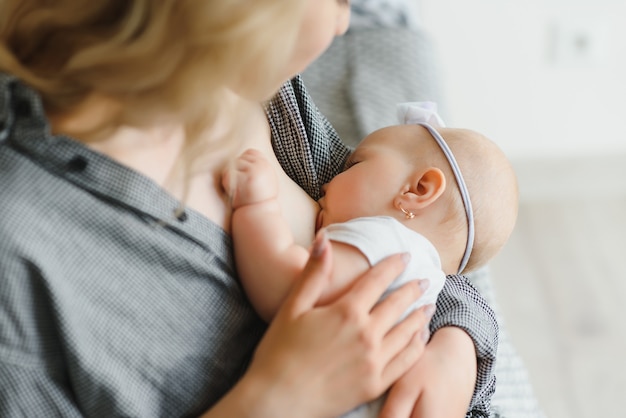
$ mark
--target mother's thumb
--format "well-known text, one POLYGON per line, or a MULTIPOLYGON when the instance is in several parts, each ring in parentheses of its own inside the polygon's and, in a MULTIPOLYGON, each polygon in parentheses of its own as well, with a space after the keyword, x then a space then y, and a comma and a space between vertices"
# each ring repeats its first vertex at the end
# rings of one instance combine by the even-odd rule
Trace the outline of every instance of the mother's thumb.
POLYGON ((319 299, 322 293, 328 284, 332 268, 332 254, 331 245, 324 229, 321 229, 316 235, 311 251, 310 257, 304 269, 299 278, 295 281, 291 291, 284 304, 283 307, 296 316, 313 308, 319 299))

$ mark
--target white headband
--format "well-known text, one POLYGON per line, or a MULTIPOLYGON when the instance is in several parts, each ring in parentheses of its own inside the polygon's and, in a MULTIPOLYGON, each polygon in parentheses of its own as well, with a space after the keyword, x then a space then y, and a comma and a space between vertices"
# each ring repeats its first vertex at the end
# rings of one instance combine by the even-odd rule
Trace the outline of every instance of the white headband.
POLYGON ((408 103, 402 103, 397 105, 397 112, 400 123, 405 124, 418 124, 426 128, 442 150, 452 170, 458 186, 465 209, 468 225, 468 233, 465 251, 459 267, 458 274, 462 272, 466 266, 472 252, 474 240, 474 220, 470 197, 468 190, 460 169, 452 152, 442 136, 437 132, 436 127, 444 127, 445 125, 437 113, 437 107, 436 103, 430 102, 410 102, 408 103))

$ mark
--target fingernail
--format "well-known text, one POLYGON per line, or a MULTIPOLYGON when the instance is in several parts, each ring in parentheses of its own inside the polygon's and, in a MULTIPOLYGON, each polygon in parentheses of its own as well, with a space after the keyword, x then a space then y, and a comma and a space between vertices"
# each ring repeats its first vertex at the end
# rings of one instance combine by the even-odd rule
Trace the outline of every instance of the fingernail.
POLYGON ((430 305, 426 305, 424 309, 424 314, 429 318, 431 318, 435 312, 436 308, 434 304, 428 304, 430 305))
POLYGON ((404 252, 406 253, 402 253, 402 261, 406 264, 408 264, 410 262, 411 258, 411 254, 408 252, 404 252))
POLYGON ((318 231, 315 237, 311 253, 312 256, 318 258, 322 255, 325 249, 328 244, 327 234, 324 228, 323 228, 318 231))
POLYGON ((422 293, 426 291, 430 285, 430 281, 427 279, 423 279, 418 281, 419 286, 422 292, 422 293))
POLYGON ((430 333, 428 329, 426 329, 421 332, 421 338, 424 343, 428 343, 428 342, 430 338, 430 333))

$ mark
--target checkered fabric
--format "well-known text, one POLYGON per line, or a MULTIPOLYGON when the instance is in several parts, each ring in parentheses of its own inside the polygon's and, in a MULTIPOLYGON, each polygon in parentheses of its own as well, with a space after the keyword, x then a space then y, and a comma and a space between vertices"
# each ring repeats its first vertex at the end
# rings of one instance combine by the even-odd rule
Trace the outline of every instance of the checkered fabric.
MULTIPOLYGON (((174 216, 179 203, 152 181, 67 137, 51 136, 38 95, 9 75, 0 75, 0 416, 59 417, 100 416, 168 417, 197 416, 224 395, 243 373, 266 327, 248 303, 236 278, 230 238, 212 222, 190 209, 183 218, 174 216)), ((321 185, 339 171, 349 152, 307 96, 299 78, 285 85, 277 97, 268 104, 274 147, 285 170, 315 198, 321 185)), ((471 332, 481 359, 479 377, 473 404, 473 416, 483 416, 494 379, 491 368, 498 330, 491 311, 463 277, 449 280, 432 322, 433 330, 445 325, 457 325, 471 332)))
POLYGON ((179 203, 154 182, 69 138, 50 135, 39 96, 10 76, 0 74, 0 417, 197 417, 225 394, 242 375, 266 327, 249 304, 236 277, 230 239, 220 227, 190 209, 183 218, 173 216, 179 203))
POLYGON ((328 50, 303 73, 303 80, 318 107, 329 119, 343 141, 354 147, 361 139, 375 130, 397 122, 396 103, 416 101, 438 101, 438 111, 445 121, 446 109, 439 83, 437 61, 432 41, 425 32, 401 28, 383 28, 350 30, 346 35, 336 38, 328 50))
POLYGON ((418 26, 417 5, 417 0, 351 0, 351 17, 350 28, 387 27, 403 27, 414 28, 418 26))

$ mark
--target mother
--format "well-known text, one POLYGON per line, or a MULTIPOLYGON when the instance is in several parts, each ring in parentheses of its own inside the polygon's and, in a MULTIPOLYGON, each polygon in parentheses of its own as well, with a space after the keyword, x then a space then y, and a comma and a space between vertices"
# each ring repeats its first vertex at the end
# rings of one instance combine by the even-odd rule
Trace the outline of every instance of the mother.
MULTIPOLYGON (((392 326, 407 304, 420 293, 416 286, 407 286, 376 307, 371 306, 403 265, 402 257, 392 257, 363 276, 347 296, 327 307, 315 307, 329 264, 327 242, 317 239, 309 267, 267 332, 243 296, 234 271, 228 231, 230 209, 217 175, 237 151, 252 144, 269 146, 269 132, 277 159, 289 177, 313 196, 339 170, 348 152, 309 100, 298 78, 284 84, 267 106, 270 128, 259 102, 273 95, 282 83, 305 68, 348 25, 348 4, 339 0, 58 0, 0 0, 0 416, 217 416, 333 416, 380 394, 402 375, 391 396, 387 413, 403 411, 420 396, 421 407, 442 411, 441 384, 423 383, 418 366, 405 373, 421 354, 420 330, 427 318, 422 315, 392 326)), ((461 276, 449 279, 430 327, 434 334, 423 357, 454 353, 440 379, 463 376, 449 396, 469 400, 473 389, 472 412, 484 414, 493 388, 492 366, 496 335, 492 313, 461 276)))

